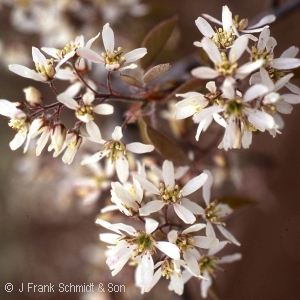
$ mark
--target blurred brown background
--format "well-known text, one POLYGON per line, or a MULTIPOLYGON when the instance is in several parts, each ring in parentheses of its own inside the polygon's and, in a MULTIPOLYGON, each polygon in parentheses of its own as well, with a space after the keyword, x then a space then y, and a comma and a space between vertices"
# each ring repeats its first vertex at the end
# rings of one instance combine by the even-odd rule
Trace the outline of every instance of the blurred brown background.
MULTIPOLYGON (((39 159, 34 156, 24 160, 21 148, 13 153, 8 145, 14 134, 8 126, 5 117, 0 117, 0 130, 0 209, 1 213, 0 224, 0 299, 131 299, 149 299, 164 292, 165 299, 198 299, 200 290, 198 281, 190 281, 182 298, 157 287, 153 294, 141 296, 135 288, 129 288, 125 293, 109 293, 97 294, 94 298, 90 295, 59 293, 17 293, 15 288, 20 288, 21 284, 29 282, 44 284, 60 282, 78 284, 93 282, 109 282, 110 278, 103 277, 103 251, 98 240, 99 228, 94 225, 94 220, 99 211, 99 205, 82 213, 79 204, 68 199, 68 183, 65 179, 66 169, 59 176, 59 184, 52 177, 55 172, 44 168, 45 161, 40 162, 36 173, 31 169, 32 178, 15 170, 32 168, 39 159), (16 286, 12 293, 5 293, 4 286, 8 281, 16 286), (58 198, 59 189, 64 189, 65 195, 64 199, 58 198)), ((243 260, 231 265, 226 265, 226 273, 218 272, 218 278, 221 300, 279 300, 283 299, 298 300, 300 289, 300 202, 299 198, 300 190, 300 106, 295 105, 292 114, 284 116, 285 126, 281 134, 274 139, 267 133, 255 137, 250 150, 242 150, 244 171, 243 185, 239 193, 245 196, 249 195, 260 203, 257 206, 237 213, 227 224, 242 244, 241 248, 231 247, 232 251, 240 251, 243 255, 243 260)), ((228 5, 234 14, 239 13, 241 17, 253 18, 269 9, 271 1, 267 0, 255 1, 226 1, 165 0, 143 2, 152 5, 152 14, 153 24, 175 14, 179 15, 180 49, 179 56, 192 54, 195 50, 193 42, 202 38, 194 22, 203 12, 220 19, 222 5, 228 5)), ((278 55, 292 44, 300 48, 299 29, 300 7, 296 8, 271 25, 271 33, 278 42, 275 52, 278 55)), ((40 86, 28 80, 9 73, 6 67, 2 65, 0 86, 1 98, 13 101, 23 101, 23 88, 29 85, 40 86)), ((7 16, 7 10, 3 9, 1 13, 1 38, 7 39, 9 34, 13 34, 7 16)), ((53 169, 61 167, 60 158, 54 161, 50 160, 53 169)), ((116 282, 123 283, 130 274, 121 274, 116 282)), ((278 4, 283 5, 290 1, 278 1, 278 4)), ((43 92, 48 93, 48 87, 43 87, 43 92)), ((122 24, 126 24, 126 16, 122 24)))

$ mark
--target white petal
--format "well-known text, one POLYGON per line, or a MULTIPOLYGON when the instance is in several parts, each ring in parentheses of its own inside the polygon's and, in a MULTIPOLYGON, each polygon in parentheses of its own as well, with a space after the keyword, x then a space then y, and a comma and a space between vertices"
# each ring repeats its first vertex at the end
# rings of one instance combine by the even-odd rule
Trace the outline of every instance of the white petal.
POLYGON ((208 175, 204 173, 203 173, 195 177, 188 182, 182 189, 183 190, 183 194, 181 195, 185 196, 190 194, 194 192, 200 188, 206 181, 208 177, 208 175))
POLYGON ((229 52, 229 58, 230 62, 234 63, 235 62, 239 59, 244 52, 247 47, 248 42, 248 38, 244 35, 242 36, 241 36, 237 39, 235 41, 233 44, 233 45, 229 52))
POLYGON ((93 140, 101 140, 101 135, 99 127, 98 127, 94 121, 89 121, 91 122, 86 123, 86 129, 88 133, 93 140))
POLYGON ((203 197, 206 204, 206 206, 208 206, 210 202, 211 190, 211 189, 213 182, 213 178, 212 173, 208 170, 204 170, 204 173, 207 174, 207 179, 203 186, 203 197))
POLYGON ((39 73, 24 66, 16 64, 11 64, 7 67, 9 67, 9 70, 23 77, 32 79, 37 81, 41 81, 43 82, 48 80, 45 77, 39 73))
POLYGON ((43 65, 46 63, 46 59, 45 57, 38 48, 34 47, 32 47, 32 54, 33 60, 35 63, 39 63, 43 65))
POLYGON ((124 155, 120 155, 118 159, 116 161, 116 169, 117 175, 119 179, 122 183, 124 183, 128 180, 129 172, 129 164, 127 159, 124 155))
POLYGON ((122 128, 120 126, 116 126, 112 134, 112 139, 115 141, 117 141, 121 140, 121 139, 123 136, 122 132, 122 128))
POLYGON ((197 67, 191 71, 191 74, 195 77, 205 79, 211 79, 215 78, 220 75, 219 74, 217 71, 209 67, 197 67))
POLYGON ((167 160, 165 160, 162 167, 163 172, 163 176, 165 184, 168 190, 171 188, 174 188, 175 184, 174 170, 174 166, 172 162, 167 160))
POLYGON ((232 14, 228 7, 226 5, 222 7, 222 22, 223 28, 228 34, 230 31, 231 27, 233 27, 232 16, 232 14))
POLYGON ((104 115, 108 115, 113 114, 114 110, 114 107, 112 105, 108 104, 99 104, 95 106, 94 107, 93 111, 98 114, 104 115))
POLYGON ((25 142, 27 134, 27 132, 23 131, 25 132, 18 132, 15 136, 14 138, 9 144, 10 147, 13 151, 17 149, 25 142))
POLYGON ((210 275, 209 274, 207 270, 204 270, 204 271, 203 275, 205 279, 208 279, 206 280, 202 279, 201 282, 201 295, 203 298, 207 298, 208 292, 209 289, 212 284, 212 280, 210 275))
POLYGON ((280 113, 286 114, 290 114, 292 112, 293 108, 294 107, 290 104, 286 102, 280 101, 275 104, 276 108, 276 110, 280 113))
POLYGON ((90 61, 94 63, 103 63, 104 65, 105 61, 104 58, 98 54, 94 51, 88 48, 80 48, 82 49, 78 49, 76 52, 77 55, 90 61))
POLYGON ((194 213, 192 214, 198 215, 202 215, 204 213, 204 209, 201 206, 194 202, 186 198, 182 198, 181 201, 181 205, 188 209, 190 211, 194 213))
POLYGON ((151 213, 159 211, 165 204, 164 201, 160 200, 152 200, 145 205, 139 209, 139 212, 141 216, 146 216, 151 214, 151 213))
POLYGON ((281 95, 281 96, 284 100, 285 101, 291 104, 296 104, 300 103, 300 97, 299 95, 291 94, 283 94, 285 95, 281 95))
POLYGON ((145 48, 139 48, 134 50, 133 50, 124 55, 126 60, 126 63, 130 63, 135 61, 141 58, 147 54, 147 49, 145 48))
POLYGON ((299 51, 299 48, 294 46, 292 46, 290 47, 282 53, 280 57, 295 58, 299 51))
POLYGON ((71 97, 68 95, 64 93, 57 95, 57 100, 62 103, 69 108, 74 110, 78 110, 76 109, 80 107, 79 106, 77 102, 71 97))
POLYGON ((194 236, 194 245, 200 248, 207 249, 209 249, 215 247, 219 244, 219 240, 218 239, 213 237, 199 236, 194 236))
POLYGON ((154 146, 152 145, 148 145, 137 142, 134 142, 126 145, 126 149, 134 153, 145 153, 150 152, 154 150, 154 146))
POLYGON ((207 222, 206 231, 206 235, 207 237, 211 237, 216 238, 216 235, 213 227, 211 223, 209 222, 207 222))
POLYGON ((199 224, 195 224, 182 231, 182 234, 186 234, 192 232, 196 232, 206 227, 206 224, 202 223, 197 223, 199 224))
POLYGON ((186 253, 183 253, 183 258, 186 263, 187 264, 189 268, 192 272, 193 273, 198 276, 200 275, 200 271, 199 266, 197 259, 194 254, 195 251, 198 251, 195 249, 187 249, 186 253))
POLYGON ((206 37, 204 37, 201 42, 204 50, 205 50, 211 61, 215 63, 215 64, 221 62, 222 60, 220 52, 218 48, 212 40, 206 37))
POLYGON ((203 18, 201 17, 197 17, 199 18, 195 21, 196 25, 201 33, 205 36, 210 38, 214 36, 215 33, 213 29, 209 23, 203 18))
POLYGON ((133 174, 133 177, 137 179, 143 188, 150 192, 151 193, 156 194, 160 194, 160 192, 158 188, 152 183, 143 177, 137 174, 133 174))
POLYGON ((94 101, 95 95, 92 93, 88 92, 84 94, 82 98, 83 101, 85 105, 92 105, 90 104, 94 101))
POLYGON ((140 285, 146 288, 147 289, 150 285, 152 281, 153 277, 154 269, 154 264, 152 256, 148 253, 147 254, 142 256, 142 258, 140 272, 139 277, 140 275, 139 281, 140 285))
POLYGON ((148 218, 145 218, 145 230, 147 234, 150 234, 157 228, 159 224, 160 223, 156 221, 156 220, 148 218))
POLYGON ((257 28, 273 22, 276 20, 276 16, 272 14, 268 15, 267 15, 263 17, 260 21, 249 27, 249 29, 253 28, 257 28))
POLYGON ((113 52, 114 50, 114 33, 112 29, 110 28, 109 23, 108 23, 104 25, 102 32, 103 43, 106 51, 107 49, 109 52, 113 52))
POLYGON ((92 38, 87 42, 85 47, 88 48, 90 48, 94 41, 99 37, 100 33, 100 31, 96 36, 92 38))
POLYGON ((187 224, 192 224, 194 223, 196 219, 192 212, 190 211, 182 205, 175 203, 174 205, 173 203, 174 210, 178 217, 182 220, 187 224))
POLYGON ((224 237, 236 245, 239 246, 241 245, 240 242, 238 242, 236 238, 226 229, 222 226, 221 225, 217 225, 217 227, 224 237))
POLYGON ((200 123, 203 120, 211 116, 216 113, 218 113, 224 110, 224 107, 215 105, 213 106, 211 106, 202 110, 196 115, 193 118, 193 119, 196 123, 200 123))
POLYGON ((160 241, 162 242, 156 242, 155 245, 158 249, 167 255, 171 258, 176 260, 180 258, 180 252, 179 248, 175 245, 171 243, 167 242, 166 242, 160 241))
POLYGON ((273 59, 273 62, 272 67, 274 67, 276 69, 283 70, 292 69, 296 68, 300 66, 300 59, 296 58, 288 58, 285 57, 281 58, 273 59))
POLYGON ((217 262, 221 264, 226 263, 231 263, 239 260, 243 257, 242 256, 240 253, 236 253, 234 254, 225 256, 221 258, 221 259, 217 262))
POLYGON ((217 246, 209 249, 208 254, 210 255, 214 255, 223 249, 229 242, 227 241, 220 241, 217 246))
POLYGON ((247 63, 243 65, 236 70, 236 77, 242 79, 248 75, 262 66, 263 62, 263 60, 258 60, 254 62, 247 63))

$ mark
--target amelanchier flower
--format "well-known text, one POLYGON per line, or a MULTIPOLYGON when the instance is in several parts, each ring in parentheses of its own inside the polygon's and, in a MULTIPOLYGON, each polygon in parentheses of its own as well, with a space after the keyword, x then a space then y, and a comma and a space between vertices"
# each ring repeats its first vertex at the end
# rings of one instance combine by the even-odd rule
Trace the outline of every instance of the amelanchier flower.
POLYGON ((58 69, 58 66, 54 67, 54 60, 53 58, 49 59, 45 59, 47 58, 42 54, 38 48, 34 47, 32 47, 32 54, 33 60, 35 64, 35 70, 30 69, 24 66, 16 64, 10 64, 9 66, 9 70, 23 77, 43 82, 48 82, 52 81, 55 77, 56 73, 58 69))
POLYGON ((137 142, 126 144, 121 141, 122 137, 123 137, 122 130, 121 126, 116 126, 112 134, 112 140, 107 141, 99 139, 93 141, 98 142, 104 144, 103 149, 91 156, 83 160, 81 163, 82 165, 95 162, 105 157, 109 157, 112 163, 114 163, 116 167, 116 171, 119 179, 123 184, 127 181, 129 174, 129 165, 127 157, 127 151, 140 154, 150 152, 154 150, 154 145, 148 145, 137 142))
POLYGON ((25 141, 30 128, 30 121, 27 115, 20 108, 19 110, 16 106, 20 103, 13 103, 9 101, 4 99, 0 99, 0 114, 9 118, 10 118, 8 125, 15 130, 17 130, 17 133, 14 138, 9 144, 10 148, 14 150, 18 149, 25 141))
POLYGON ((243 79, 253 72, 261 67, 263 63, 263 59, 260 59, 253 62, 249 62, 239 67, 237 62, 247 48, 248 40, 247 36, 241 36, 234 41, 234 42, 228 53, 221 51, 211 39, 204 37, 201 42, 203 48, 215 66, 215 68, 206 67, 204 66, 198 67, 192 70, 192 75, 198 78, 207 79, 211 79, 215 78, 219 76, 230 77, 237 79, 243 79))
POLYGON ((92 50, 87 48, 82 48, 77 51, 78 55, 92 62, 97 63, 103 63, 108 71, 117 71, 115 70, 121 71, 125 69, 131 69, 136 68, 136 64, 129 64, 143 57, 147 52, 147 48, 139 48, 131 51, 123 55, 122 49, 123 48, 119 47, 115 50, 114 32, 110 27, 108 23, 103 27, 102 35, 105 51, 101 56, 92 50))
POLYGON ((172 205, 177 216, 185 222, 185 223, 190 224, 194 223, 196 219, 193 213, 195 207, 199 207, 196 203, 192 202, 188 199, 183 197, 191 194, 200 188, 205 182, 207 178, 207 175, 203 173, 197 176, 192 179, 181 189, 175 181, 174 168, 172 161, 165 160, 163 164, 163 175, 164 183, 160 183, 160 187, 159 188, 149 181, 143 177, 137 174, 132 174, 140 183, 144 189, 151 193, 155 195, 159 195, 161 199, 159 200, 152 200, 143 206, 139 209, 140 215, 145 216, 149 215, 160 210, 167 205, 172 205))
POLYGON ((59 67, 60 66, 67 61, 71 59, 75 59, 79 57, 78 52, 79 49, 90 49, 90 48, 95 40, 99 37, 100 33, 100 31, 96 36, 90 39, 85 46, 84 40, 84 36, 82 35, 76 37, 74 41, 72 41, 66 45, 63 49, 59 49, 46 47, 42 47, 41 49, 48 54, 60 62, 56 65, 59 67))
POLYGON ((231 263, 240 260, 243 256, 239 253, 228 255, 221 257, 215 255, 224 248, 228 242, 226 241, 221 241, 218 246, 209 249, 207 254, 203 255, 198 254, 197 261, 197 265, 199 269, 201 277, 196 274, 194 274, 190 269, 188 273, 184 273, 190 278, 186 278, 186 281, 193 276, 198 277, 201 281, 201 297, 206 298, 208 294, 209 289, 212 284, 212 277, 215 276, 215 271, 221 268, 219 266, 220 264, 231 263))
POLYGON ((100 131, 98 127, 94 121, 94 113, 105 115, 109 115, 113 113, 114 109, 112 105, 103 103, 94 106, 92 103, 94 101, 95 95, 92 93, 85 93, 82 97, 82 101, 79 103, 67 94, 63 93, 57 96, 58 101, 62 103, 69 108, 76 111, 76 117, 83 122, 86 123, 86 127, 87 131, 92 138, 96 140, 97 139, 101 139, 101 135, 100 131))
POLYGON ((198 251, 195 247, 202 249, 209 249, 215 247, 219 244, 219 240, 215 237, 211 237, 205 236, 195 235, 195 233, 202 229, 206 227, 206 225, 202 223, 198 223, 191 226, 187 228, 180 233, 176 230, 173 230, 168 233, 168 240, 173 243, 179 248, 181 253, 183 254, 183 258, 186 264, 190 270, 194 273, 200 275, 199 270, 197 266, 197 261, 198 251))
POLYGON ((101 219, 97 219, 96 223, 106 228, 115 232, 115 234, 107 233, 100 234, 100 240, 114 245, 107 252, 108 257, 106 262, 112 272, 113 277, 120 271, 130 258, 140 264, 139 280, 138 278, 139 285, 147 289, 150 285, 152 281, 154 270, 154 264, 152 256, 157 253, 156 247, 170 258, 178 260, 180 256, 179 250, 177 246, 167 241, 156 241, 153 235, 159 224, 157 221, 149 218, 145 218, 145 230, 137 230, 133 227, 122 223, 112 224, 101 219))
MULTIPOLYGON (((211 172, 208 170, 204 170, 204 173, 207 174, 208 178, 206 182, 203 187, 203 197, 207 208, 203 209, 202 206, 198 213, 202 215, 203 219, 207 221, 206 229, 206 233, 207 237, 216 238, 216 236, 213 225, 217 227, 221 234, 229 241, 238 246, 240 246, 240 244, 234 236, 225 228, 225 224, 224 219, 234 211, 226 204, 219 203, 217 199, 211 202, 211 189, 213 182, 213 178, 211 172)), ((193 270, 193 268, 190 269, 193 270)))

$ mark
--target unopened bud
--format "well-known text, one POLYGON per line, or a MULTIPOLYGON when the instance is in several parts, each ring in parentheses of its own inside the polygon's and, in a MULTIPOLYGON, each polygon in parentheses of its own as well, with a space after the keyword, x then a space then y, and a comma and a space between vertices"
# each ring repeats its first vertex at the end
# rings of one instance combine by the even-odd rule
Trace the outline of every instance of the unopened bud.
POLYGON ((51 135, 51 139, 52 145, 55 151, 60 151, 62 148, 64 144, 66 137, 67 131, 65 126, 61 123, 56 123, 52 128, 51 135))
POLYGON ((38 104, 42 104, 42 96, 40 92, 34 87, 30 86, 28 87, 23 89, 24 94, 25 92, 25 97, 29 104, 33 106, 37 105, 38 104))

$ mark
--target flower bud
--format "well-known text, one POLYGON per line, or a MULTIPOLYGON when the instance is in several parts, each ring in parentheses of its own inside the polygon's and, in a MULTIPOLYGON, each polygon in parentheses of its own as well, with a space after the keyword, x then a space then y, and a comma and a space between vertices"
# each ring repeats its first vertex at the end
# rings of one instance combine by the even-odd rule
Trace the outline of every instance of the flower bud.
POLYGON ((33 106, 37 105, 38 104, 42 104, 42 96, 40 92, 34 87, 30 86, 28 87, 23 89, 24 94, 25 92, 25 97, 29 104, 33 106))
POLYGON ((62 148, 64 144, 67 132, 66 127, 61 123, 56 123, 52 128, 51 135, 51 139, 52 145, 55 151, 60 151, 62 148))

